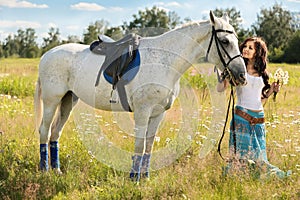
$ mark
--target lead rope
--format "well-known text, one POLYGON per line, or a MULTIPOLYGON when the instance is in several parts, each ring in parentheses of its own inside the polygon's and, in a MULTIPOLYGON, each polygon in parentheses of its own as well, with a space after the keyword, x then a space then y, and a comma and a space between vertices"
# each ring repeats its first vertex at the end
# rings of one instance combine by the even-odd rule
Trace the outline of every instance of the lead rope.
POLYGON ((228 121, 230 107, 231 105, 231 101, 233 102, 232 109, 232 124, 233 134, 234 150, 234 154, 236 154, 236 137, 235 130, 234 113, 234 106, 235 102, 234 101, 234 96, 233 87, 231 84, 231 90, 228 104, 228 108, 227 109, 225 121, 221 138, 220 139, 218 145, 218 150, 217 150, 220 156, 223 160, 225 160, 221 153, 221 144, 225 134, 227 121, 228 121))

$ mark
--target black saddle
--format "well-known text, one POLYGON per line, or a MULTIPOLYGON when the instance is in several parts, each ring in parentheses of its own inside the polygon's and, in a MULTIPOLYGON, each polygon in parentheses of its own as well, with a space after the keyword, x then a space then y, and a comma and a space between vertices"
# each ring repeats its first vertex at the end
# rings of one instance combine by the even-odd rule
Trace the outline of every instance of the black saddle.
POLYGON ((91 51, 96 54, 105 55, 105 60, 102 66, 99 71, 95 85, 98 86, 101 73, 104 71, 107 75, 111 76, 113 80, 112 83, 114 90, 117 83, 121 78, 124 72, 128 66, 131 61, 135 59, 137 49, 139 45, 139 41, 141 37, 135 34, 128 34, 123 38, 117 41, 115 41, 108 37, 103 35, 98 36, 98 41, 94 41, 90 46, 91 51))

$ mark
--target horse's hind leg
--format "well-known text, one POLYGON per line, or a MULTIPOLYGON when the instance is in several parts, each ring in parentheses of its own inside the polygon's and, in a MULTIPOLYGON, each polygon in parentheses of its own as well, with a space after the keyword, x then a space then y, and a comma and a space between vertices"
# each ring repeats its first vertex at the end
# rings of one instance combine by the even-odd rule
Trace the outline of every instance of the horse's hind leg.
POLYGON ((76 105, 78 98, 71 92, 67 92, 62 99, 52 124, 51 130, 50 147, 50 151, 51 165, 52 169, 57 169, 58 172, 60 172, 59 151, 59 144, 58 142, 62 132, 63 128, 69 117, 73 107, 76 105))
POLYGON ((58 98, 55 102, 55 100, 46 100, 46 98, 43 102, 44 107, 43 112, 43 118, 39 129, 40 137, 40 169, 43 170, 48 170, 48 144, 51 133, 50 132, 50 128, 58 106, 60 101, 58 98))

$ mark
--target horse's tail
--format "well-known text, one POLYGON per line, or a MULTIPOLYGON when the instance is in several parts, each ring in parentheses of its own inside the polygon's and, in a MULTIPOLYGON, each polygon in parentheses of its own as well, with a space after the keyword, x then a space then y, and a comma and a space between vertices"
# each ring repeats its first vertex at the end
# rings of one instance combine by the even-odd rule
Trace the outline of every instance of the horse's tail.
POLYGON ((34 99, 35 116, 36 130, 39 131, 39 127, 40 127, 42 120, 43 105, 41 97, 42 94, 40 93, 42 92, 40 83, 40 79, 38 78, 36 85, 34 99))

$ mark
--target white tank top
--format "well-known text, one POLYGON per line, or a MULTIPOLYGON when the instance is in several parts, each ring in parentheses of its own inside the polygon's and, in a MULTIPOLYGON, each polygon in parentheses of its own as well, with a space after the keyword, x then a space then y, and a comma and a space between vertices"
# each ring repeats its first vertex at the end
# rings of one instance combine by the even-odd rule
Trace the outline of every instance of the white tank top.
POLYGON ((262 88, 264 87, 264 83, 262 77, 258 77, 250 75, 247 73, 246 72, 247 84, 244 86, 239 86, 236 88, 237 96, 237 105, 240 106, 241 106, 247 109, 256 110, 263 110, 263 108, 261 100, 262 88))

